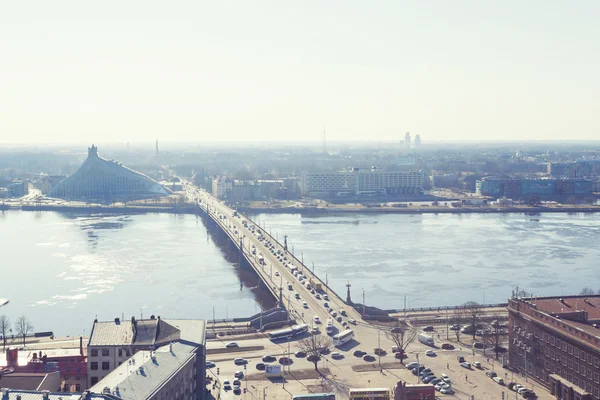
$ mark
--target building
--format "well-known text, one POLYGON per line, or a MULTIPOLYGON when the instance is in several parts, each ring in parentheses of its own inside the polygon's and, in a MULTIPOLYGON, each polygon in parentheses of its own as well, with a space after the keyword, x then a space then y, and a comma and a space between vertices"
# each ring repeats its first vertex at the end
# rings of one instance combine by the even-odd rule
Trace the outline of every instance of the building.
POLYGON ((411 148, 411 136, 409 132, 406 132, 404 138, 404 147, 408 149, 411 148))
POLYGON ((204 376, 205 344, 205 320, 180 320, 156 318, 152 315, 149 319, 137 320, 133 317, 129 320, 121 321, 118 317, 111 321, 94 321, 88 345, 88 387, 94 386, 111 372, 127 361, 132 355, 142 350, 152 350, 164 345, 174 342, 178 342, 196 346, 198 376, 204 376))
POLYGON ((376 168, 363 169, 355 168, 351 170, 315 172, 306 172, 302 173, 301 188, 302 194, 306 196, 323 197, 383 195, 404 194, 421 194, 423 185, 423 172, 416 170, 383 170, 376 168))
POLYGON ((141 173, 128 168, 116 161, 107 160, 99 156, 97 148, 93 144, 88 150, 88 156, 81 166, 75 173, 53 187, 48 193, 48 197, 60 198, 70 200, 74 199, 81 200, 129 201, 131 200, 153 198, 170 195, 170 191, 151 178, 141 173))
POLYGON ((17 180, 7 185, 8 197, 16 198, 21 197, 22 197, 28 194, 29 190, 28 189, 28 183, 25 181, 21 180, 17 180))
POLYGON ((546 172, 553 177, 560 178, 590 178, 600 176, 600 160, 590 160, 588 161, 580 161, 560 163, 548 163, 546 172))
POLYGON ((231 194, 233 186, 233 180, 226 177, 219 176, 215 176, 212 181, 212 195, 220 200, 228 198, 231 194))
POLYGON ((2 376, 1 381, 1 386, 13 389, 24 390, 41 391, 45 390, 56 391, 60 390, 60 374, 57 370, 53 372, 16 372, 8 374, 2 376))
POLYGON ((507 179, 488 177, 476 181, 476 193, 481 196, 500 197, 517 198, 537 196, 537 197, 552 196, 580 196, 591 195, 593 191, 593 182, 589 180, 573 179, 507 179))
POLYGON ((80 393, 74 393, 54 392, 46 390, 18 390, 6 388, 2 388, 0 391, 0 400, 114 400, 114 397, 106 397, 101 394, 93 394, 88 392, 80 393))
POLYGON ((42 193, 42 194, 46 194, 55 186, 62 181, 67 178, 65 175, 46 175, 41 178, 38 184, 38 187, 42 193))
POLYGON ((414 146, 415 148, 419 148, 421 145, 421 138, 419 134, 417 134, 414 139, 414 146))
POLYGON ((118 367, 89 390, 93 393, 100 393, 115 396, 110 398, 126 400, 193 400, 202 398, 205 388, 205 375, 199 375, 198 364, 204 364, 205 360, 199 359, 197 346, 183 343, 171 343, 152 350, 145 350, 139 351, 118 367))
POLYGON ((556 398, 572 400, 585 400, 600 399, 600 295, 576 296, 533 298, 511 298, 508 303, 509 321, 509 364, 512 369, 523 374, 549 389, 556 398))

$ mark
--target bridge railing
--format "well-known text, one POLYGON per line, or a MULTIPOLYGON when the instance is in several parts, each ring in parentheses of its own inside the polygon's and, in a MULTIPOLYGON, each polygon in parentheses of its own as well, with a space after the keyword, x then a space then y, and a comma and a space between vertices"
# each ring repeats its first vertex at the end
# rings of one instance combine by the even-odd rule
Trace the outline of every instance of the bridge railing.
MULTIPOLYGON (((452 310, 464 308, 466 307, 463 305, 458 305, 454 306, 445 306, 413 308, 383 310, 389 313, 397 313, 427 311, 437 311, 439 312, 447 310, 452 310)), ((508 306, 508 303, 495 303, 491 304, 478 304, 479 308, 503 308, 508 306)))

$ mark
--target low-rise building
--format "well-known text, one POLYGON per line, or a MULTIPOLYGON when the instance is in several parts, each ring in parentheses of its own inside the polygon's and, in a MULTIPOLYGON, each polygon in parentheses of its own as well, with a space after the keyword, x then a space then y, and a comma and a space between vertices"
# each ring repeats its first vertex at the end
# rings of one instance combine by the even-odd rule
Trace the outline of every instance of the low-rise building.
POLYGON ((170 343, 177 342, 196 346, 198 376, 204 377, 205 343, 205 320, 197 320, 162 319, 151 315, 150 319, 137 320, 133 317, 129 320, 121 321, 119 317, 111 321, 94 321, 87 349, 88 355, 88 387, 94 386, 114 370, 124 363, 133 355, 139 351, 149 351, 170 343))
POLYGON ((511 368, 547 387, 556 398, 574 400, 591 400, 600 398, 600 295, 578 296, 531 298, 511 298, 508 303, 509 321, 509 364, 511 368))
POLYGON ((198 346, 176 342, 159 347, 155 350, 145 350, 139 351, 105 377, 94 386, 90 388, 90 392, 114 396, 114 398, 126 400, 194 400, 202 398, 204 390, 204 375, 198 375, 198 364, 204 364, 204 361, 198 358, 198 346))

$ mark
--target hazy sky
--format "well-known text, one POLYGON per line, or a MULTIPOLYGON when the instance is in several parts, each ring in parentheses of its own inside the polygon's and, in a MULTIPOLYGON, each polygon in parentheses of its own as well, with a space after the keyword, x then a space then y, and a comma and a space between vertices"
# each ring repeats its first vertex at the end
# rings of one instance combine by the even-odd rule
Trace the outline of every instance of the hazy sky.
POLYGON ((247 141, 320 140, 324 124, 329 140, 401 140, 405 132, 420 133, 424 140, 529 139, 600 139, 600 2, 596 0, 464 1, 460 0, 370 1, 333 0, 213 1, 100 1, 4 1, 0 7, 0 142, 133 141, 247 141))

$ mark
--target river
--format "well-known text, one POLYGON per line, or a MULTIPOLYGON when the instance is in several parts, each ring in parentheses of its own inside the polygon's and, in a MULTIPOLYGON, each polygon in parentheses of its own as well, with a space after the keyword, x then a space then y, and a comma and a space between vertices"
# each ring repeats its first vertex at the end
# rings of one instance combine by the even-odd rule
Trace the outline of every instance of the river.
MULTIPOLYGON (((291 249, 309 265, 315 262, 316 273, 345 298, 345 284, 350 281, 353 301, 362 301, 363 289, 367 304, 387 309, 402 309, 406 295, 407 307, 456 305, 470 300, 489 303, 506 301, 516 286, 540 296, 578 293, 586 285, 600 290, 600 270, 597 266, 600 256, 600 214, 548 214, 533 216, 518 214, 407 215, 401 214, 337 214, 329 216, 303 216, 296 214, 260 214, 252 217, 282 241, 286 233, 291 249)), ((94 318, 105 320, 121 317, 160 315, 164 317, 212 319, 213 309, 217 318, 248 316, 274 304, 270 297, 256 288, 256 276, 246 271, 239 271, 233 258, 227 256, 223 245, 207 232, 202 220, 193 215, 149 214, 135 215, 78 215, 49 212, 0 211, 0 253, 2 257, 0 296, 12 301, 0 310, 14 322, 19 315, 26 315, 38 331, 52 330, 59 335, 89 333, 94 318)))

